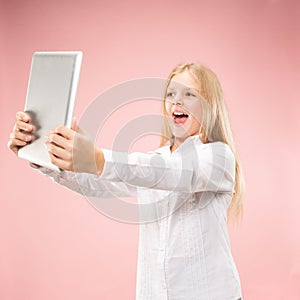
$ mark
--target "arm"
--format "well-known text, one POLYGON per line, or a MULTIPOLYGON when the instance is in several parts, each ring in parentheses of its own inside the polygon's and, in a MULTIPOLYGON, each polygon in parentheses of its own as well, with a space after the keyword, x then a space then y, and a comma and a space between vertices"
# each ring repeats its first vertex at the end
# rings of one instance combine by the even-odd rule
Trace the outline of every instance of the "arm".
POLYGON ((85 136, 63 126, 59 126, 52 131, 49 135, 49 140, 47 144, 52 163, 64 170, 75 171, 78 173, 91 173, 98 177, 102 180, 117 183, 121 183, 136 187, 147 188, 162 190, 186 192, 191 193, 204 191, 233 193, 235 181, 235 157, 229 146, 222 142, 218 142, 203 144, 194 143, 191 139, 170 156, 165 156, 155 152, 149 153, 141 153, 137 152, 129 154, 126 152, 119 152, 111 150, 97 148, 91 140, 85 136))
POLYGON ((104 160, 104 167, 99 178, 113 182, 124 182, 133 186, 140 187, 163 190, 187 192, 191 193, 205 191, 222 192, 226 192, 230 193, 234 192, 235 174, 235 158, 230 148, 227 144, 220 142, 206 144, 194 145, 173 155, 166 157, 154 152, 150 153, 133 153, 129 154, 106 149, 102 149, 104 160))
POLYGON ((77 173, 70 171, 57 172, 44 167, 40 167, 33 164, 30 164, 32 168, 36 169, 42 174, 50 178, 55 182, 77 193, 90 197, 106 198, 123 197, 136 197, 137 191, 136 187, 120 182, 108 182, 103 180, 97 175, 86 173, 77 173))

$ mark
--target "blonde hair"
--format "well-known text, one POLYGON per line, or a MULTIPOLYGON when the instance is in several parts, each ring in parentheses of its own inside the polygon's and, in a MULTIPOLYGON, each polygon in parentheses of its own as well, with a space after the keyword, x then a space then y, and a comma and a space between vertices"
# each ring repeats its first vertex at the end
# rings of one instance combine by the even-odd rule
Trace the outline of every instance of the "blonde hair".
MULTIPOLYGON (((235 168, 235 190, 227 211, 227 223, 229 220, 237 222, 241 220, 243 212, 243 204, 242 199, 245 188, 245 183, 242 169, 240 161, 238 157, 234 142, 223 94, 221 85, 216 75, 213 71, 201 64, 197 63, 190 63, 188 64, 179 64, 172 70, 167 80, 162 108, 162 112, 165 117, 167 114, 165 104, 167 89, 171 81, 174 76, 187 70, 199 85, 198 87, 201 95, 205 100, 207 108, 209 109, 203 110, 203 113, 199 133, 203 142, 206 143, 220 141, 228 144, 235 156, 236 165, 235 168)), ((164 146, 173 137, 171 129, 167 122, 163 121, 162 132, 160 146, 164 146)))

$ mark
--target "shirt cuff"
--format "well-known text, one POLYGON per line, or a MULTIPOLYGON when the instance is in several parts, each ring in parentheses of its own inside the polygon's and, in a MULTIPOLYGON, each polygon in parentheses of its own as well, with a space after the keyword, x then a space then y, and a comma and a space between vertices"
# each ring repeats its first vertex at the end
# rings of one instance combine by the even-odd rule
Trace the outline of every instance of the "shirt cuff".
POLYGON ((115 176, 113 176, 113 172, 112 171, 114 167, 113 164, 112 154, 112 150, 101 148, 104 158, 104 164, 103 169, 99 177, 104 180, 111 180, 115 178, 115 176))

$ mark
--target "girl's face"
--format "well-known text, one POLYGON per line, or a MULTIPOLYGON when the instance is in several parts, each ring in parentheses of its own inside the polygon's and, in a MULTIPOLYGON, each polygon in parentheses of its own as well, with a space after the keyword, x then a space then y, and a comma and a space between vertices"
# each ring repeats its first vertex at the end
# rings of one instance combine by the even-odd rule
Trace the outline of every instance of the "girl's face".
POLYGON ((180 139, 184 139, 188 137, 188 136, 197 135, 199 132, 201 122, 202 112, 201 104, 202 98, 200 95, 199 87, 194 79, 187 70, 174 76, 171 80, 169 85, 167 89, 165 105, 166 111, 169 118, 169 124, 171 128, 173 134, 176 138, 180 139))

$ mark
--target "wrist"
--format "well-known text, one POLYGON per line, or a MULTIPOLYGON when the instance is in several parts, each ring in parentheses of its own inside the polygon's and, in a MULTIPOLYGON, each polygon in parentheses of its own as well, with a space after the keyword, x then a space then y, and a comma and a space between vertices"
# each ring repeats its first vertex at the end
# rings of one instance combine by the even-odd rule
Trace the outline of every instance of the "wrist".
POLYGON ((103 151, 101 149, 97 148, 95 150, 95 156, 96 166, 97 168, 96 175, 101 175, 103 170, 105 161, 103 151))

